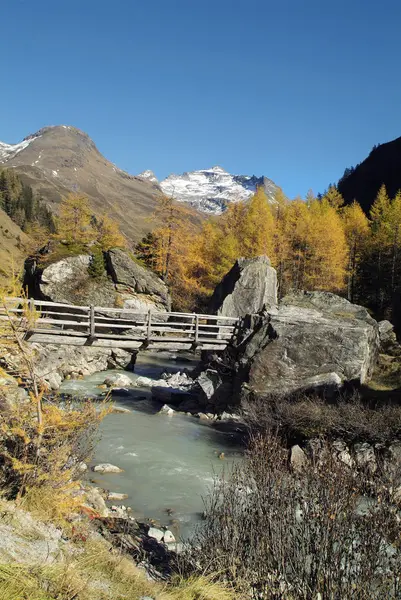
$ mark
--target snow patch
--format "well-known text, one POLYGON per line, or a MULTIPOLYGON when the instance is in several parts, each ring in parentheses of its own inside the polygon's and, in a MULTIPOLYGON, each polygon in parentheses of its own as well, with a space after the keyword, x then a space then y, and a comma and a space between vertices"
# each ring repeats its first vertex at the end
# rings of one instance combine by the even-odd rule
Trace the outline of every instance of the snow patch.
POLYGON ((20 152, 29 146, 29 144, 37 137, 32 137, 17 144, 7 144, 0 141, 0 163, 3 163, 13 158, 20 152))

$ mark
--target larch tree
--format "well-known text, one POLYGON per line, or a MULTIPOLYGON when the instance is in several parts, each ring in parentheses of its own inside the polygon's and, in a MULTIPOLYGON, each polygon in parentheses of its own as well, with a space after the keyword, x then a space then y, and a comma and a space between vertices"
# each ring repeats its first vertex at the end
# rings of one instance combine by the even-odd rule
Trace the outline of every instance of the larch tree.
POLYGON ((63 199, 60 205, 59 214, 57 221, 57 232, 54 238, 64 241, 68 244, 86 244, 96 240, 97 234, 93 226, 92 217, 92 212, 90 208, 88 198, 82 194, 74 194, 70 193, 67 197, 63 199))
POLYGON ((358 269, 363 259, 370 231, 369 226, 369 221, 361 207, 355 200, 351 205, 344 207, 342 211, 342 220, 348 248, 347 286, 347 298, 352 302, 354 302, 356 281, 358 277, 358 269))
POLYGON ((95 227, 97 232, 96 240, 102 250, 105 251, 117 247, 122 248, 126 247, 127 243, 125 236, 120 231, 118 223, 106 215, 104 215, 99 220, 97 218, 95 227))

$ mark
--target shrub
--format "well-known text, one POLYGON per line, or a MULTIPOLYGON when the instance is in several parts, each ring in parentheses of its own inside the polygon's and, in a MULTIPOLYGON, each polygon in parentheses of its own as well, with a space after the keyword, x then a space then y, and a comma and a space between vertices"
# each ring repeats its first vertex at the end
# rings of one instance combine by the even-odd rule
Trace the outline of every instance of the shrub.
POLYGON ((319 397, 301 396, 297 398, 270 397, 249 399, 244 405, 244 414, 251 431, 275 431, 281 436, 295 442, 313 437, 323 436, 332 439, 340 437, 351 442, 362 441, 383 443, 392 441, 401 435, 401 405, 395 404, 376 405, 371 406, 363 402, 359 395, 356 391, 353 396, 348 399, 344 398, 332 403, 319 397))
POLYGON ((309 600, 317 598, 324 600, 352 600, 397 599, 401 591, 401 579, 400 532, 391 481, 377 480, 374 487, 376 499, 366 496, 365 477, 336 463, 329 455, 318 464, 300 471, 291 471, 288 462, 288 454, 274 437, 258 436, 253 439, 245 459, 219 480, 206 504, 206 521, 199 529, 193 541, 193 558, 201 572, 220 572, 223 579, 230 582, 249 597, 270 600, 309 600), (362 512, 362 499, 366 505, 362 512))

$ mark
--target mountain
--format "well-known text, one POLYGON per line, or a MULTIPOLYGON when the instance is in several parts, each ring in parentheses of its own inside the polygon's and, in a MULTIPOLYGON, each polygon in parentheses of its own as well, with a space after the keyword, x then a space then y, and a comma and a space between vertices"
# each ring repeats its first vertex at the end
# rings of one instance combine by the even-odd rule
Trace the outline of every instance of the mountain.
POLYGON ((343 177, 338 183, 338 188, 344 199, 347 204, 351 203, 355 199, 360 203, 365 212, 368 212, 382 184, 385 184, 390 197, 393 197, 401 187, 401 137, 394 140, 375 147, 371 152, 368 157, 355 168, 346 169, 343 177))
POLYGON ((164 194, 174 197, 177 201, 186 202, 198 210, 206 213, 221 214, 231 202, 245 201, 251 197, 259 186, 263 187, 270 201, 274 201, 276 186, 273 181, 265 177, 261 177, 241 175, 232 175, 218 165, 208 169, 186 172, 181 175, 172 174, 159 183, 160 187, 164 194))
POLYGON ((31 185, 35 192, 41 195, 53 211, 57 213, 57 205, 63 196, 71 192, 82 192, 88 195, 95 214, 106 213, 119 222, 121 228, 130 240, 137 241, 151 228, 148 219, 153 212, 160 189, 152 181, 131 175, 115 166, 100 153, 89 136, 83 132, 71 126, 55 126, 44 128, 26 138, 22 142, 13 145, 0 143, 0 166, 15 168, 25 183, 31 185))

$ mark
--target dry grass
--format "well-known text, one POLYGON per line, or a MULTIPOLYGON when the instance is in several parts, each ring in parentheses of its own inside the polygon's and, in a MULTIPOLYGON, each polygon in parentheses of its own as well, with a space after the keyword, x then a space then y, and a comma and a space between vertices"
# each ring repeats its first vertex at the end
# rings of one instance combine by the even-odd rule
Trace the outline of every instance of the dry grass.
POLYGON ((147 579, 144 571, 139 569, 131 560, 110 549, 103 541, 89 542, 77 549, 77 556, 57 565, 50 566, 11 564, 0 564, 0 600, 137 600, 144 596, 149 596, 157 600, 234 600, 234 594, 223 586, 206 577, 195 577, 188 580, 180 579, 169 585, 152 582, 147 579))

